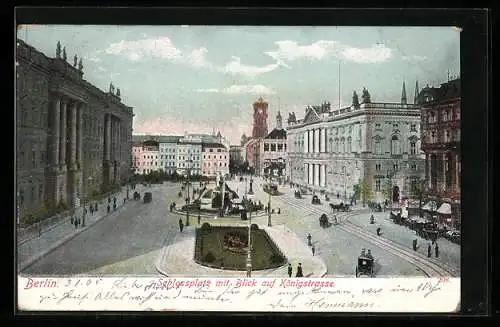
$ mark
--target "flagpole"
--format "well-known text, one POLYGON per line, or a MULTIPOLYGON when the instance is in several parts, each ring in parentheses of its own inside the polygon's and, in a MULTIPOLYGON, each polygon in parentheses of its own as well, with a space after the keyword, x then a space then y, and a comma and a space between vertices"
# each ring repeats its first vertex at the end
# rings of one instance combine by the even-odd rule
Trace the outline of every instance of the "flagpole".
POLYGON ((341 66, 341 62, 339 59, 338 68, 338 102, 339 110, 341 107, 341 84, 340 79, 341 77, 340 72, 341 66))

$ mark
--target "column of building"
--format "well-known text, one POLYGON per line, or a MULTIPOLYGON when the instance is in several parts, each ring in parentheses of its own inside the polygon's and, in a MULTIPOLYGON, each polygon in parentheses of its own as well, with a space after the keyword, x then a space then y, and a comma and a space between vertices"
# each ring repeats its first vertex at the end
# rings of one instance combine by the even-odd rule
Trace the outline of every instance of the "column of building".
POLYGON ((442 185, 441 187, 443 191, 447 191, 447 187, 446 183, 447 177, 446 179, 447 163, 447 157, 446 153, 443 153, 442 156, 442 185))
MULTIPOLYGON (((54 167, 54 172, 56 175, 60 165, 60 135, 61 113, 61 99, 58 97, 56 97, 53 102, 53 109, 52 124, 53 128, 52 149, 52 163, 54 167)), ((53 177, 53 195, 55 201, 59 201, 60 197, 58 180, 55 174, 53 177)))
POLYGON ((431 155, 428 153, 426 153, 426 162, 425 160, 426 168, 425 166, 426 173, 425 177, 427 182, 427 186, 430 190, 432 185, 431 180, 431 155))
POLYGON ((66 156, 67 134, 67 104, 68 104, 66 99, 62 98, 61 101, 61 106, 60 133, 60 137, 59 142, 60 146, 59 151, 60 149, 59 156, 59 164, 64 167, 66 164, 66 156))
POLYGON ((460 168, 459 155, 457 154, 455 154, 455 184, 454 182, 455 188, 455 192, 460 193, 460 168))

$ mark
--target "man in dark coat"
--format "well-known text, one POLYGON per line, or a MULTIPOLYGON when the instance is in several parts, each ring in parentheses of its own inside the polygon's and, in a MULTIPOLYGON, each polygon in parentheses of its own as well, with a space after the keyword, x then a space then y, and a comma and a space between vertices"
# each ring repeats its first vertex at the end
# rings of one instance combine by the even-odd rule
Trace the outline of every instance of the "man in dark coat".
POLYGON ((311 248, 312 252, 313 257, 315 254, 315 247, 313 244, 311 248))
POLYGON ((288 275, 290 279, 292 277, 293 269, 291 264, 289 262, 288 269, 288 275))
POLYGON ((430 244, 428 246, 428 257, 431 257, 432 253, 432 248, 430 244))
POLYGON ((297 268, 296 277, 303 277, 303 273, 301 264, 300 262, 297 268))
POLYGON ((184 224, 181 218, 179 218, 179 226, 180 232, 182 232, 184 227, 184 224))
POLYGON ((199 213, 198 215, 198 225, 200 225, 201 221, 201 217, 199 213))
POLYGON ((438 258, 439 256, 439 248, 437 243, 436 241, 435 248, 435 257, 438 258))
POLYGON ((308 246, 311 246, 312 245, 311 241, 312 237, 310 234, 310 232, 307 237, 308 242, 308 246))

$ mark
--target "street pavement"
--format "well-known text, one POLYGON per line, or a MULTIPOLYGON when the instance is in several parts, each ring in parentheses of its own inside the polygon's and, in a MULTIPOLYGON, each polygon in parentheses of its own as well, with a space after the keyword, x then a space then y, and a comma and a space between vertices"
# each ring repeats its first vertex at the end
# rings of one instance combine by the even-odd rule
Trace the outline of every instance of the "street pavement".
POLYGON ((138 185, 136 190, 142 194, 146 191, 152 191, 154 200, 148 204, 138 201, 131 200, 122 210, 98 220, 92 227, 83 231, 59 247, 44 256, 21 272, 27 274, 61 275, 90 274, 94 275, 111 274, 158 275, 154 263, 159 254, 159 250, 173 238, 178 231, 178 216, 168 211, 168 204, 174 201, 179 202, 177 195, 180 188, 179 184, 167 183, 161 185, 153 185, 149 188, 138 185))

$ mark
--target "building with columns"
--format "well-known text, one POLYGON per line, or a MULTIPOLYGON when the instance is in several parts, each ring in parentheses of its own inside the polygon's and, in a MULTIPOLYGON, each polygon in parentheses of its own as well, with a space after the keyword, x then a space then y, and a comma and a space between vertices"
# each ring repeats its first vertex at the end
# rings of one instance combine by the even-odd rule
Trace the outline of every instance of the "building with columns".
POLYGON ((83 79, 83 62, 74 55, 72 64, 67 61, 66 49, 57 44, 55 59, 48 57, 18 38, 16 50, 16 124, 17 136, 16 143, 18 204, 21 216, 26 215, 36 216, 42 209, 49 210, 61 203, 72 206, 91 194, 106 191, 113 185, 122 183, 130 178, 132 161, 131 155, 133 110, 121 102, 119 88, 115 92, 112 83, 109 92, 104 92, 83 79))
POLYGON ((401 103, 372 102, 368 90, 363 89, 361 104, 355 91, 351 106, 332 110, 330 104, 326 102, 320 105, 306 108, 306 113, 303 119, 297 120, 294 113, 289 114, 287 133, 288 151, 288 178, 294 185, 306 187, 314 191, 325 192, 337 198, 350 199, 354 194, 354 186, 363 183, 368 190, 369 200, 382 201, 389 196, 383 192, 389 184, 397 197, 410 196, 411 184, 424 176, 424 160, 420 148, 420 105, 407 103, 405 86, 403 85, 401 103))
POLYGON ((230 145, 230 151, 229 149, 230 159, 231 161, 237 164, 240 164, 244 162, 243 152, 242 154, 243 147, 239 145, 230 145))
POLYGON ((425 170, 427 186, 427 194, 431 199, 438 200, 439 204, 438 212, 449 215, 452 224, 459 226, 461 217, 460 197, 461 193, 461 184, 460 117, 461 103, 460 78, 443 83, 439 88, 424 87, 419 95, 419 102, 422 107, 421 113, 422 135, 422 149, 425 153, 425 170))
POLYGON ((282 125, 282 117, 279 110, 276 119, 276 128, 271 131, 266 137, 262 138, 259 144, 260 161, 258 174, 262 176, 281 177, 286 177, 287 157, 287 144, 286 131, 282 125))

